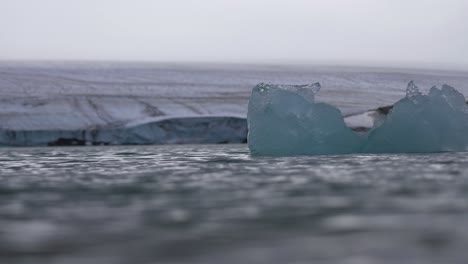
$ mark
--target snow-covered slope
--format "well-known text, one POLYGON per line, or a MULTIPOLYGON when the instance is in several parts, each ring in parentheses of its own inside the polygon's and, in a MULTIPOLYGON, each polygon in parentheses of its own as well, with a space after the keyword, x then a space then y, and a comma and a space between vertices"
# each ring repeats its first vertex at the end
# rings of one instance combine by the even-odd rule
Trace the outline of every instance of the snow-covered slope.
POLYGON ((199 100, 183 98, 167 98, 126 95, 115 96, 111 95, 51 95, 51 96, 8 98, 0 99, 1 110, 0 115, 0 128, 10 130, 69 130, 99 128, 111 128, 131 126, 170 118, 189 117, 220 116, 243 117, 244 110, 241 104, 227 100, 220 100, 211 98, 211 100, 199 100))

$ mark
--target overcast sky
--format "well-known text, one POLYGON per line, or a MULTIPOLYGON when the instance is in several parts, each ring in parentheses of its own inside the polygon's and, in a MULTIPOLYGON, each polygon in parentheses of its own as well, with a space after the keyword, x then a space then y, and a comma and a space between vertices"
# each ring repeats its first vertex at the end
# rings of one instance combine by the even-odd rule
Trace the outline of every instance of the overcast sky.
POLYGON ((468 0, 234 0, 0 0, 0 59, 7 60, 123 60, 178 61, 251 62, 294 62, 320 64, 369 64, 415 66, 438 65, 442 68, 468 68, 468 0))

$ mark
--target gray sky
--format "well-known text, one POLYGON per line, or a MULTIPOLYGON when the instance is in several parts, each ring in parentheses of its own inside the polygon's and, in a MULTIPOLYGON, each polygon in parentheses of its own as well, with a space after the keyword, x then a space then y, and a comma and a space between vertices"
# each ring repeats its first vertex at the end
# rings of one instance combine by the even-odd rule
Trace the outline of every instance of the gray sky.
POLYGON ((397 66, 424 66, 444 68, 468 68, 468 0, 233 0, 30 0, 0 0, 0 59, 9 60, 21 59, 28 60, 42 59, 49 60, 126 60, 244 62, 294 62, 324 64, 375 64, 397 66))

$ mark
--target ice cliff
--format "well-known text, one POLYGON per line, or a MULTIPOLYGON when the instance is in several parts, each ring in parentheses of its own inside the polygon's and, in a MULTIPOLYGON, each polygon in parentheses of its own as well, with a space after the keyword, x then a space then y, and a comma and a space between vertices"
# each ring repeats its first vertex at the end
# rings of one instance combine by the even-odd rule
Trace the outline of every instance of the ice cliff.
POLYGON ((468 109, 466 105, 464 96, 452 87, 445 85, 440 89, 436 87, 431 88, 427 95, 422 94, 414 83, 410 82, 407 88, 406 96, 397 102, 389 112, 386 118, 380 122, 375 122, 374 127, 366 134, 357 134, 347 127, 340 111, 334 106, 323 103, 316 103, 314 97, 321 87, 318 83, 310 85, 293 86, 266 84, 262 83, 253 88, 248 107, 248 142, 251 153, 255 155, 267 155, 280 156, 334 154, 355 153, 414 153, 452 151, 464 151, 468 149, 468 109))
POLYGON ((160 144, 204 144, 235 143, 245 143, 246 139, 247 129, 245 119, 234 117, 213 117, 192 117, 164 119, 132 126, 91 128, 67 130, 4 130, 0 129, 0 146, 53 146, 88 145, 137 145, 160 144))

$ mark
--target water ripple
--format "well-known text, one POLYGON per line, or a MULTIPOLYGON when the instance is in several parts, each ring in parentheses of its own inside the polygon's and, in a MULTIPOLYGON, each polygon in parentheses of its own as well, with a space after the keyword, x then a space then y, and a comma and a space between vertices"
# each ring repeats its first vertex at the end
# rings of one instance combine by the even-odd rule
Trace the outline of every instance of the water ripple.
POLYGON ((129 263, 136 259, 141 263, 240 263, 282 263, 285 259, 303 263, 318 260, 322 263, 346 263, 363 260, 381 263, 393 263, 412 258, 416 264, 434 261, 460 263, 468 257, 464 248, 468 241, 468 156, 464 153, 445 153, 422 155, 352 155, 278 158, 250 157, 246 146, 179 146, 48 148, 0 148, 0 262, 17 263, 129 263))

